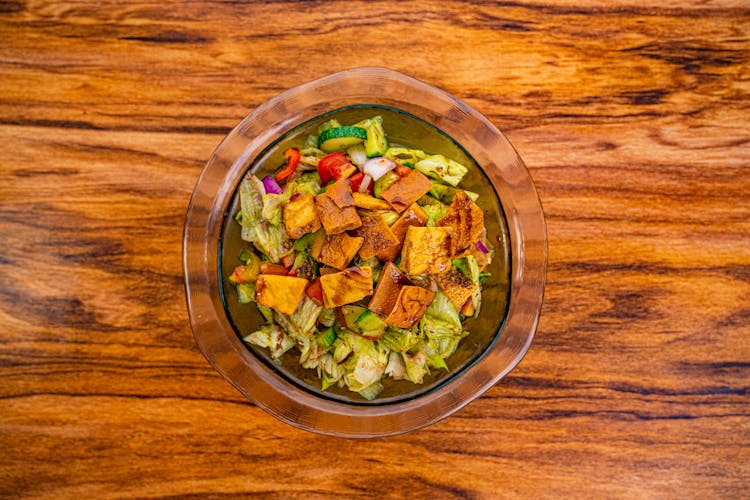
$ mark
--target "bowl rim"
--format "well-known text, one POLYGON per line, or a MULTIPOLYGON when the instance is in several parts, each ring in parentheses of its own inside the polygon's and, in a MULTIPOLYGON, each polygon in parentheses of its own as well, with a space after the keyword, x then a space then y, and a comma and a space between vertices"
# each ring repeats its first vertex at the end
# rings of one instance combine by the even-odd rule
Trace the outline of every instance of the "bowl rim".
POLYGON ((432 424, 458 411, 494 385, 519 363, 531 345, 539 320, 546 276, 547 250, 546 226, 539 197, 527 168, 507 138, 483 115, 447 92, 393 70, 379 67, 360 67, 337 72, 294 87, 270 99, 246 116, 222 141, 212 154, 197 181, 186 214, 183 238, 183 258, 186 298, 193 335, 201 352, 215 369, 251 401, 284 422, 309 431, 344 437, 377 437, 403 433, 432 424), (338 108, 370 102, 406 111, 446 134, 474 157, 497 194, 500 205, 505 214, 510 238, 511 266, 510 294, 507 313, 500 336, 508 335, 509 330, 520 338, 513 345, 510 359, 500 368, 496 362, 501 359, 498 335, 473 363, 449 381, 418 397, 384 405, 355 405, 319 397, 285 380, 254 355, 238 338, 223 306, 218 265, 219 241, 217 235, 237 185, 255 158, 280 136, 307 120, 338 108))

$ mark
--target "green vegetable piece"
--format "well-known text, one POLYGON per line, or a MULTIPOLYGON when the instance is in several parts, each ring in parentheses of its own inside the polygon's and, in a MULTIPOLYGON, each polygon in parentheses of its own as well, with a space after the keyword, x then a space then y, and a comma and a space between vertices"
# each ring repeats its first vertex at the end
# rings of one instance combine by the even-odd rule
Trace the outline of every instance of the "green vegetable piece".
POLYGON ((366 153, 368 158, 371 158, 385 155, 385 154, 388 149, 388 141, 383 126, 383 121, 382 117, 378 115, 370 119, 364 120, 355 125, 366 130, 367 137, 364 143, 366 153))
POLYGON ((344 319, 344 327, 348 329, 356 332, 360 331, 357 325, 357 320, 363 313, 366 309, 364 307, 351 305, 343 305, 340 309, 342 315, 344 319))
POLYGON ((274 324, 274 319, 273 310, 270 308, 257 303, 257 307, 259 311, 268 324, 274 324))
POLYGON ((319 135, 326 130, 333 128, 341 127, 342 125, 339 121, 335 119, 331 119, 322 123, 318 128, 317 130, 319 135))
POLYGON ((371 336, 373 337, 378 336, 385 330, 388 325, 376 314, 369 310, 366 310, 357 318, 356 323, 360 331, 366 336, 371 336))
POLYGON ((252 253, 244 249, 240 251, 239 260, 244 264, 250 259, 255 257, 256 256, 252 253))
POLYGON ((332 346, 337 337, 336 333, 333 327, 330 327, 321 335, 319 339, 322 344, 327 347, 332 346))
POLYGON ((468 277, 471 278, 467 263, 466 258, 452 258, 451 263, 454 268, 468 277))
POLYGON ((455 161, 447 158, 442 155, 432 155, 417 162, 413 167, 427 176, 447 183, 453 186, 457 186, 463 177, 469 171, 466 167, 455 161))
POLYGON ((254 298, 255 294, 255 283, 245 283, 237 285, 238 302, 241 304, 245 304, 256 301, 254 298))
POLYGON ((318 138, 318 144, 319 148, 326 152, 343 151, 365 140, 368 136, 366 130, 362 128, 354 126, 340 126, 342 127, 330 128, 322 132, 318 138))
POLYGON ((482 285, 488 281, 491 277, 491 273, 489 272, 481 272, 479 275, 479 281, 480 285, 482 285))
POLYGON ((379 393, 383 390, 384 386, 379 382, 374 383, 360 390, 359 393, 363 398, 369 401, 375 399, 379 393))
POLYGON ((340 363, 350 355, 352 351, 352 347, 347 342, 343 341, 336 346, 333 355, 335 363, 340 363))
POLYGON ((422 207, 424 211, 427 215, 428 219, 425 225, 428 227, 433 227, 437 226, 437 221, 445 215, 448 209, 448 207, 438 202, 437 204, 423 205, 422 207))
POLYGON ((448 367, 443 357, 439 353, 435 353, 430 359, 430 366, 437 369, 443 369, 449 371, 448 367))
MULTIPOLYGON (((432 180, 432 187, 428 193, 429 194, 444 204, 451 204, 458 189, 432 180)), ((480 195, 476 193, 464 190, 467 195, 472 201, 476 201, 480 195)))

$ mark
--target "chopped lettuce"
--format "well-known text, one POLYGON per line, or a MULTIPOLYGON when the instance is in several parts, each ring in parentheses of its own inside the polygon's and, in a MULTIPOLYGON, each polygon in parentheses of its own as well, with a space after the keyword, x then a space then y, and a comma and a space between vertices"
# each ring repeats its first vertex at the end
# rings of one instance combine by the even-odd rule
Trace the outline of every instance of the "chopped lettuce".
POLYGON ((263 208, 261 214, 263 218, 275 226, 279 226, 282 221, 282 206, 288 202, 288 197, 283 194, 267 194, 263 196, 263 208))
POLYGON ((427 227, 433 227, 437 226, 437 221, 445 215, 447 211, 448 207, 440 203, 435 204, 431 204, 422 206, 422 208, 428 217, 426 224, 427 227))
POLYGON ((281 327, 275 325, 265 325, 260 329, 243 338, 245 342, 253 344, 263 348, 268 348, 273 359, 278 359, 295 344, 295 340, 289 335, 285 334, 281 327))
POLYGON ((463 177, 469 171, 466 167, 459 163, 442 155, 431 155, 415 163, 414 168, 427 176, 444 182, 453 186, 457 186, 463 177))
POLYGON ((389 159, 394 160, 401 160, 402 162, 408 162, 413 165, 420 160, 428 159, 428 155, 423 151, 414 149, 410 149, 402 147, 390 147, 386 152, 384 156, 389 159))
POLYGON ((443 292, 438 290, 433 301, 430 305, 419 323, 419 327, 422 333, 428 338, 439 337, 443 337, 460 336, 462 331, 462 325, 456 308, 443 292))
POLYGON ((476 259, 473 255, 466 255, 466 261, 469 273, 468 276, 477 286, 471 296, 471 299, 474 312, 473 316, 474 318, 478 317, 481 306, 481 275, 478 263, 476 259))
MULTIPOLYGON (((455 195, 458 190, 457 188, 432 180, 432 187, 428 193, 430 195, 441 202, 448 205, 451 204, 455 195)), ((480 195, 476 193, 464 190, 466 194, 472 201, 476 201, 480 195)))

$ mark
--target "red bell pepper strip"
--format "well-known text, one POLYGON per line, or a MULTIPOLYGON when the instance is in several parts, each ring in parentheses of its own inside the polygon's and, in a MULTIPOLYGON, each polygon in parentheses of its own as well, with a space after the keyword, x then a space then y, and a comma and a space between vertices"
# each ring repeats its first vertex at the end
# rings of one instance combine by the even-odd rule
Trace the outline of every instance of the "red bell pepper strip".
POLYGON ((295 172, 300 160, 300 151, 296 148, 288 148, 283 154, 287 161, 286 167, 284 168, 275 175, 275 181, 281 181, 292 175, 295 172))

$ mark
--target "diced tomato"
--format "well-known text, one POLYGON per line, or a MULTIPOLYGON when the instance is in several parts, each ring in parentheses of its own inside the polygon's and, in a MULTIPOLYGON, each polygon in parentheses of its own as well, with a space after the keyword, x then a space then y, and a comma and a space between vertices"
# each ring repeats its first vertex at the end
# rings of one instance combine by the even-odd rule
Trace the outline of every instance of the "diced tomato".
POLYGON ((318 161, 318 171, 322 185, 327 185, 329 182, 349 177, 357 171, 356 167, 350 163, 342 152, 336 152, 327 155, 318 161))
POLYGON ((367 175, 362 172, 360 172, 350 177, 350 185, 352 192, 357 192, 364 193, 372 195, 374 183, 371 177, 367 175))
POLYGON ((296 148, 288 148, 283 154, 287 161, 286 167, 284 168, 276 174, 275 179, 277 181, 281 181, 292 175, 296 170, 301 156, 300 151, 296 148))
POLYGON ((305 290, 306 295, 311 299, 316 301, 319 303, 323 303, 323 293, 321 284, 320 279, 316 279, 310 283, 305 290))
POLYGON ((410 173, 412 169, 406 166, 402 165, 398 165, 395 170, 396 174, 400 177, 404 177, 410 173))
POLYGON ((283 266, 287 268, 291 268, 292 267, 294 263, 295 257, 293 254, 288 254, 284 256, 283 256, 281 262, 283 266))
POLYGON ((229 279, 235 284, 239 284, 248 283, 250 279, 247 279, 245 266, 239 266, 234 269, 232 274, 229 279))
POLYGON ((286 276, 289 270, 284 266, 279 264, 275 264, 267 262, 260 262, 260 274, 268 274, 286 276))

